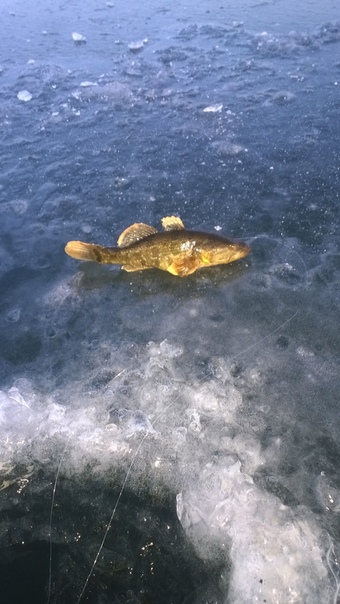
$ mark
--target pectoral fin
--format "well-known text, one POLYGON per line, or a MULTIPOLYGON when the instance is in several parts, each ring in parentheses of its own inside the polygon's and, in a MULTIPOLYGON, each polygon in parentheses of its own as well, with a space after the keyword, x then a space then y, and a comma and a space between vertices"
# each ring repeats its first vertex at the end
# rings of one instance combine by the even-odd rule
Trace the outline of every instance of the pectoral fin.
POLYGON ((176 276, 185 277, 195 272, 201 265, 198 259, 194 257, 189 257, 191 258, 186 258, 182 260, 174 261, 167 269, 167 271, 176 276))

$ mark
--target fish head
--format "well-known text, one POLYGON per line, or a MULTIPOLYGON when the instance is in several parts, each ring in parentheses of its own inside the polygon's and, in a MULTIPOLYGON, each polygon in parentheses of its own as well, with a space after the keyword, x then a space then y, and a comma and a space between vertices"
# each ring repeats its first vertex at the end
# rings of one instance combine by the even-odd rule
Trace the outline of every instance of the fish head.
POLYGON ((202 246, 202 250, 201 257, 204 265, 210 265, 227 264, 240 259, 248 255, 252 249, 244 242, 237 242, 220 237, 208 242, 210 243, 206 246, 202 246))

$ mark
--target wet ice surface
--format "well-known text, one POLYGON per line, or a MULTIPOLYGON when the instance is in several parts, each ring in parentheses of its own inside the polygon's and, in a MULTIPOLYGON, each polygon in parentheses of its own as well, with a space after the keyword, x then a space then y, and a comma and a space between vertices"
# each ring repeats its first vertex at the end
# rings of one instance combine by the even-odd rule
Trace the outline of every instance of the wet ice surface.
POLYGON ((332 2, 302 13, 248 3, 228 11, 219 7, 155 8, 153 2, 132 14, 119 3, 68 7, 44 3, 33 17, 20 4, 7 5, 1 58, 0 289, 1 344, 0 348, 1 554, 6 582, 0 586, 10 601, 47 602, 86 602, 331 602, 338 602, 340 481, 339 476, 339 220, 338 125, 340 67, 338 60, 340 30, 332 2), (244 239, 251 245, 252 255, 238 264, 201 271, 184 280, 156 271, 129 274, 114 268, 78 263, 65 256, 62 248, 70 238, 112 245, 125 226, 140 220, 159 227, 161 216, 178 213, 186 225, 244 239), (124 489, 92 578, 81 594, 123 485, 124 489), (25 592, 15 585, 18 574, 24 578, 25 592), (40 575, 31 560, 40 560, 40 575))

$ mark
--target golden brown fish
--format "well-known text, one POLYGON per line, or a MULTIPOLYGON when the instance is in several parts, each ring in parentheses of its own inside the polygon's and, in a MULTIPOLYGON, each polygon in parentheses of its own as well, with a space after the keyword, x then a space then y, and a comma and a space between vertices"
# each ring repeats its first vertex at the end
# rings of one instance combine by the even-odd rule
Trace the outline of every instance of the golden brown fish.
POLYGON ((176 276, 185 277, 193 273, 200 268, 229 263, 246 256, 250 251, 249 246, 241 242, 236 242, 215 234, 186 230, 180 218, 170 216, 162 219, 162 225, 165 231, 159 232, 154 227, 141 223, 136 223, 127 228, 120 236, 117 243, 118 247, 104 247, 100 245, 73 241, 68 242, 65 248, 66 253, 76 259, 97 262, 105 264, 120 264, 125 271, 130 272, 154 268, 167 271, 176 276))

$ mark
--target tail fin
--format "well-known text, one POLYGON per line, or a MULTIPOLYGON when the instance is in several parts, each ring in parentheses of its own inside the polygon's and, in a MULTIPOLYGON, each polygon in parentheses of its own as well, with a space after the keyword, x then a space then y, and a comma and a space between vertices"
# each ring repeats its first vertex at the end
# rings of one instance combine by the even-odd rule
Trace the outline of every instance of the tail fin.
POLYGON ((100 246, 94 244, 90 244, 79 241, 69 241, 65 247, 65 252, 70 256, 76 259, 80 260, 97 262, 101 262, 100 246))

